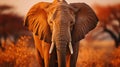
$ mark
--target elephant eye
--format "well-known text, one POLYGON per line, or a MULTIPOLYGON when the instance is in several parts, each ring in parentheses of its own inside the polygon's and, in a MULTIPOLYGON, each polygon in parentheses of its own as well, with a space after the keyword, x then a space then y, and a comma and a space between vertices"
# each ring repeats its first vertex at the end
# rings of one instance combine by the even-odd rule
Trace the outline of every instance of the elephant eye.
POLYGON ((50 24, 52 24, 52 21, 50 21, 50 24))
POLYGON ((74 22, 72 21, 69 23, 72 24, 74 22))
POLYGON ((49 21, 49 24, 52 25, 54 23, 51 21, 49 21))
POLYGON ((75 22, 71 21, 70 23, 71 27, 75 22))

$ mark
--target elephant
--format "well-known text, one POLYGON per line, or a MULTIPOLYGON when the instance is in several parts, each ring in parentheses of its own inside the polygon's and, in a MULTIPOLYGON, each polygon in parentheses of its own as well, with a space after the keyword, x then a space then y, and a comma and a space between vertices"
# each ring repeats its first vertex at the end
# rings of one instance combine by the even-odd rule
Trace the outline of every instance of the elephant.
POLYGON ((36 58, 38 59, 40 66, 41 67, 76 67, 77 57, 78 57, 79 45, 79 41, 84 38, 87 33, 95 28, 98 22, 98 19, 95 13, 91 7, 90 7, 85 3, 72 3, 68 4, 65 0, 54 0, 52 3, 48 2, 40 2, 34 5, 28 12, 25 18, 24 22, 24 26, 28 28, 33 34, 35 44, 36 52, 36 58))

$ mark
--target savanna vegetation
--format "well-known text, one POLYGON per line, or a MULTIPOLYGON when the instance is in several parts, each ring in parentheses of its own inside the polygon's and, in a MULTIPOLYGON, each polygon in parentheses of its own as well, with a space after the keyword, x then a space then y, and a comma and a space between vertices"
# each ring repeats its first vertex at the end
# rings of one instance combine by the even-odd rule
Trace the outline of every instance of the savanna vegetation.
MULTIPOLYGON (((80 42, 80 47, 78 59, 77 63, 77 67, 120 67, 120 46, 119 48, 120 42, 120 6, 119 4, 117 5, 107 6, 103 6, 95 5, 93 8, 95 9, 96 13, 99 18, 99 23, 97 27, 87 35, 85 39, 80 42), (107 36, 105 38, 105 32, 107 36), (117 47, 117 48, 115 47, 116 45, 117 47)), ((24 17, 19 16, 8 11, 13 10, 14 10, 14 8, 10 6, 4 5, 2 6, 0 6, 0 67, 38 67, 39 64, 38 63, 36 60, 35 56, 35 52, 34 43, 31 33, 27 31, 27 29, 22 26, 23 18, 24 17)))

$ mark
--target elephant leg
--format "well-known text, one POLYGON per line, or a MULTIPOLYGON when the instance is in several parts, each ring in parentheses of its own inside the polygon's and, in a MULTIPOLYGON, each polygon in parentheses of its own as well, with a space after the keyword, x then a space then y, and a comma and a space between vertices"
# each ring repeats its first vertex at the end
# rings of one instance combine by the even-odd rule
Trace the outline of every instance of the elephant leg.
POLYGON ((39 63, 40 67, 44 67, 43 52, 42 47, 42 42, 39 38, 39 37, 34 34, 33 35, 35 44, 36 54, 36 58, 39 63))
POLYGON ((57 49, 53 49, 52 53, 50 54, 49 67, 58 67, 57 57, 56 50, 57 49))
POLYGON ((40 67, 44 67, 44 62, 42 61, 44 61, 41 56, 39 52, 40 51, 36 49, 36 58, 39 63, 39 65, 40 67))
POLYGON ((70 56, 71 56, 69 52, 66 57, 66 67, 70 67, 70 56))
POLYGON ((79 42, 75 43, 73 45, 73 54, 71 56, 70 63, 70 67, 76 67, 76 64, 78 56, 79 46, 79 42))
POLYGON ((50 44, 43 41, 42 42, 42 47, 44 55, 44 61, 45 67, 49 67, 49 63, 50 55, 49 54, 50 44))

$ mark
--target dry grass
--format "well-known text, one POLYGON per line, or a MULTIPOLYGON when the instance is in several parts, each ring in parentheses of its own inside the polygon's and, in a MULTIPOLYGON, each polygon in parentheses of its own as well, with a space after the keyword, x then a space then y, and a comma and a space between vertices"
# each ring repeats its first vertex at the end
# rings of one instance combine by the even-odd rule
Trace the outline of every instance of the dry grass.
POLYGON ((85 41, 81 43, 80 46, 80 50, 78 60, 77 67, 120 67, 120 54, 119 51, 120 53, 120 48, 115 48, 114 43, 113 41, 100 41, 86 42, 85 41))
POLYGON ((33 47, 34 46, 30 46, 33 45, 28 42, 29 40, 30 42, 30 37, 26 36, 22 37, 21 37, 15 45, 9 44, 8 46, 8 43, 5 47, 4 52, 2 49, 0 52, 0 67, 37 67, 38 65, 38 64, 35 58, 35 51, 33 47))
MULTIPOLYGON (((115 48, 114 46, 114 42, 112 41, 98 41, 88 42, 84 41, 80 43, 80 49, 78 58, 77 67, 120 67, 120 46, 119 48, 115 48)), ((12 45, 14 44, 8 44, 4 46, 5 50, 1 50, 0 48, 0 67, 38 67, 38 64, 35 57, 35 52, 32 39, 28 36, 23 36, 25 37, 21 37, 16 44, 12 45)))

